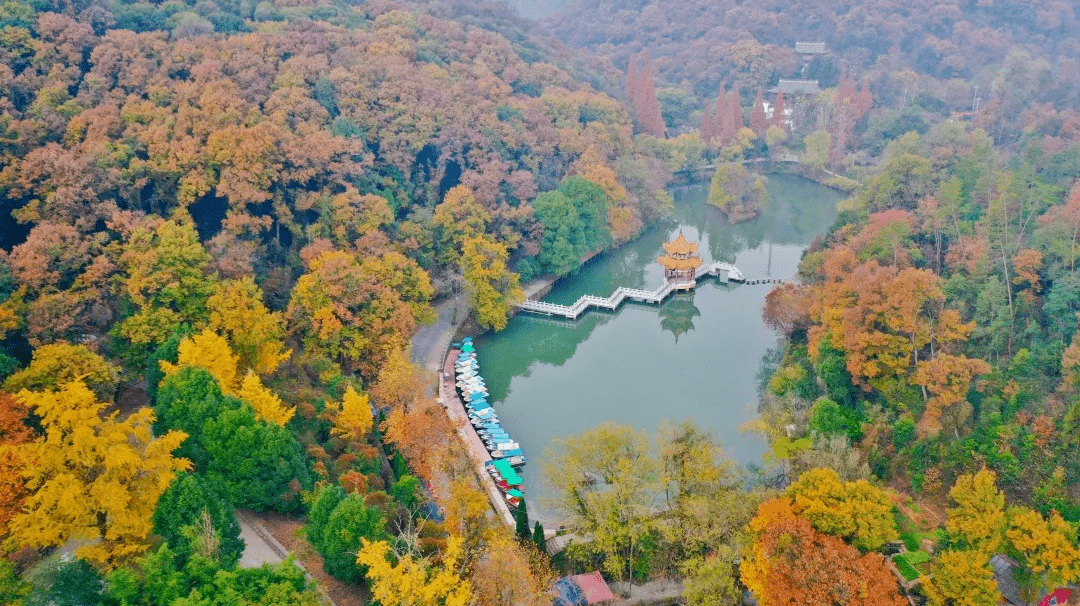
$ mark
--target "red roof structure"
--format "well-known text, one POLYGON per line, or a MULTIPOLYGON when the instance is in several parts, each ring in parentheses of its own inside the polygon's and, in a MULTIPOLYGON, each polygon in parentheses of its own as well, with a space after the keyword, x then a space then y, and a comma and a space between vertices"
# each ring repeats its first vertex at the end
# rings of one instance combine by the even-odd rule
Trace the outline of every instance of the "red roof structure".
POLYGON ((589 605, 617 599, 608 587, 599 572, 597 571, 591 573, 583 574, 572 577, 573 581, 582 589, 589 605))

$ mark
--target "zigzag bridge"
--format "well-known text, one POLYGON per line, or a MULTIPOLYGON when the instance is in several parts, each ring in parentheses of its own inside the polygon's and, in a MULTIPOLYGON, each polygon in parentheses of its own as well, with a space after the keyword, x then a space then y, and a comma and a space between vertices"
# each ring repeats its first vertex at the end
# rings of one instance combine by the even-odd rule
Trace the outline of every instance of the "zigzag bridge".
POLYGON ((526 300, 517 307, 521 310, 551 316, 561 316, 574 321, 592 307, 613 312, 626 300, 660 305, 672 292, 693 290, 697 287, 698 281, 707 275, 719 277, 734 282, 746 282, 742 272, 733 265, 723 262, 717 262, 710 265, 705 265, 696 269, 693 281, 670 281, 656 290, 652 291, 622 287, 617 288, 613 294, 606 298, 589 295, 584 295, 571 306, 557 304, 534 300, 526 300))

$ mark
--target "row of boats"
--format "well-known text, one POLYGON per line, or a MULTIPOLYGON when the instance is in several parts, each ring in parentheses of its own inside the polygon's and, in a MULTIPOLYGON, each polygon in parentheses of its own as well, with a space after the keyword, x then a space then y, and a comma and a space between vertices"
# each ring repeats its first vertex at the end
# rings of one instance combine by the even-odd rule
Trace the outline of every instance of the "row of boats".
POLYGON ((460 350, 455 362, 455 373, 456 385, 471 423, 493 459, 486 464, 486 469, 511 506, 516 507, 523 497, 523 483, 515 468, 525 465, 526 458, 518 443, 512 439, 501 425, 495 412, 488 401, 488 391, 485 383, 479 372, 479 366, 471 337, 466 337, 460 342, 452 345, 460 350))

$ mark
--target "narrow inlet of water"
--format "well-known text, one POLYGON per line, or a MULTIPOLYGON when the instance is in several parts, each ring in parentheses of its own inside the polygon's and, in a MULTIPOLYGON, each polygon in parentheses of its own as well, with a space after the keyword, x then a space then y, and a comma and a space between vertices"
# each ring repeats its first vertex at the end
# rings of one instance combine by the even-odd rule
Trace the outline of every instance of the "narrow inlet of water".
MULTIPOLYGON (((760 316, 764 298, 773 285, 724 284, 705 278, 695 293, 674 296, 659 307, 628 303, 615 313, 592 311, 573 323, 524 313, 515 316, 504 331, 477 338, 478 361, 503 428, 521 445, 529 461, 522 471, 530 515, 550 528, 558 527, 557 514, 542 505, 544 452, 554 437, 576 434, 609 419, 654 433, 663 419, 676 424, 687 420, 712 431, 731 457, 743 464, 759 462, 766 445, 760 436, 740 432, 739 427, 756 415, 759 378, 764 356, 777 343, 777 334, 766 326, 760 316)), ((841 193, 791 174, 768 176, 769 204, 755 220, 730 226, 722 214, 706 203, 708 183, 675 189, 674 218, 619 249, 603 255, 557 285, 544 300, 570 305, 585 293, 607 297, 619 286, 654 290, 663 283, 663 272, 656 259, 662 252, 661 244, 682 232, 690 242, 698 242, 703 261, 732 261, 749 280, 793 278, 804 248, 833 223, 841 193)))

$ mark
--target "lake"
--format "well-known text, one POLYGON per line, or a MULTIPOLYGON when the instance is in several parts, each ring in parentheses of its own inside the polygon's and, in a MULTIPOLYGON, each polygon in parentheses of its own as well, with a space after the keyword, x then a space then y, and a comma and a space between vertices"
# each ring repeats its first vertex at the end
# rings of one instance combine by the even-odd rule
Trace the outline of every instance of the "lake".
MULTIPOLYGON (((759 435, 740 432, 739 427, 756 415, 759 375, 766 353, 777 344, 777 335, 760 318, 765 296, 773 285, 724 284, 705 277, 696 292, 671 297, 661 306, 626 303, 616 313, 591 311, 574 323, 523 313, 512 318, 505 330, 477 338, 478 360, 494 406, 508 434, 520 443, 529 461, 522 471, 530 514, 550 528, 558 527, 551 513, 541 506, 543 453, 553 437, 572 435, 609 419, 653 432, 663 419, 676 423, 688 420, 712 430, 729 454, 742 464, 759 462, 766 445, 759 435)), ((661 244, 683 232, 687 239, 698 243, 703 261, 732 261, 749 280, 793 278, 804 247, 832 225, 842 194, 799 176, 768 175, 769 205, 756 219, 730 226, 721 212, 706 203, 708 184, 672 189, 675 200, 673 218, 628 244, 594 259, 576 274, 561 280, 544 300, 569 305, 585 294, 607 297, 619 286, 655 290, 663 281, 662 269, 656 259, 662 252, 661 244)))

